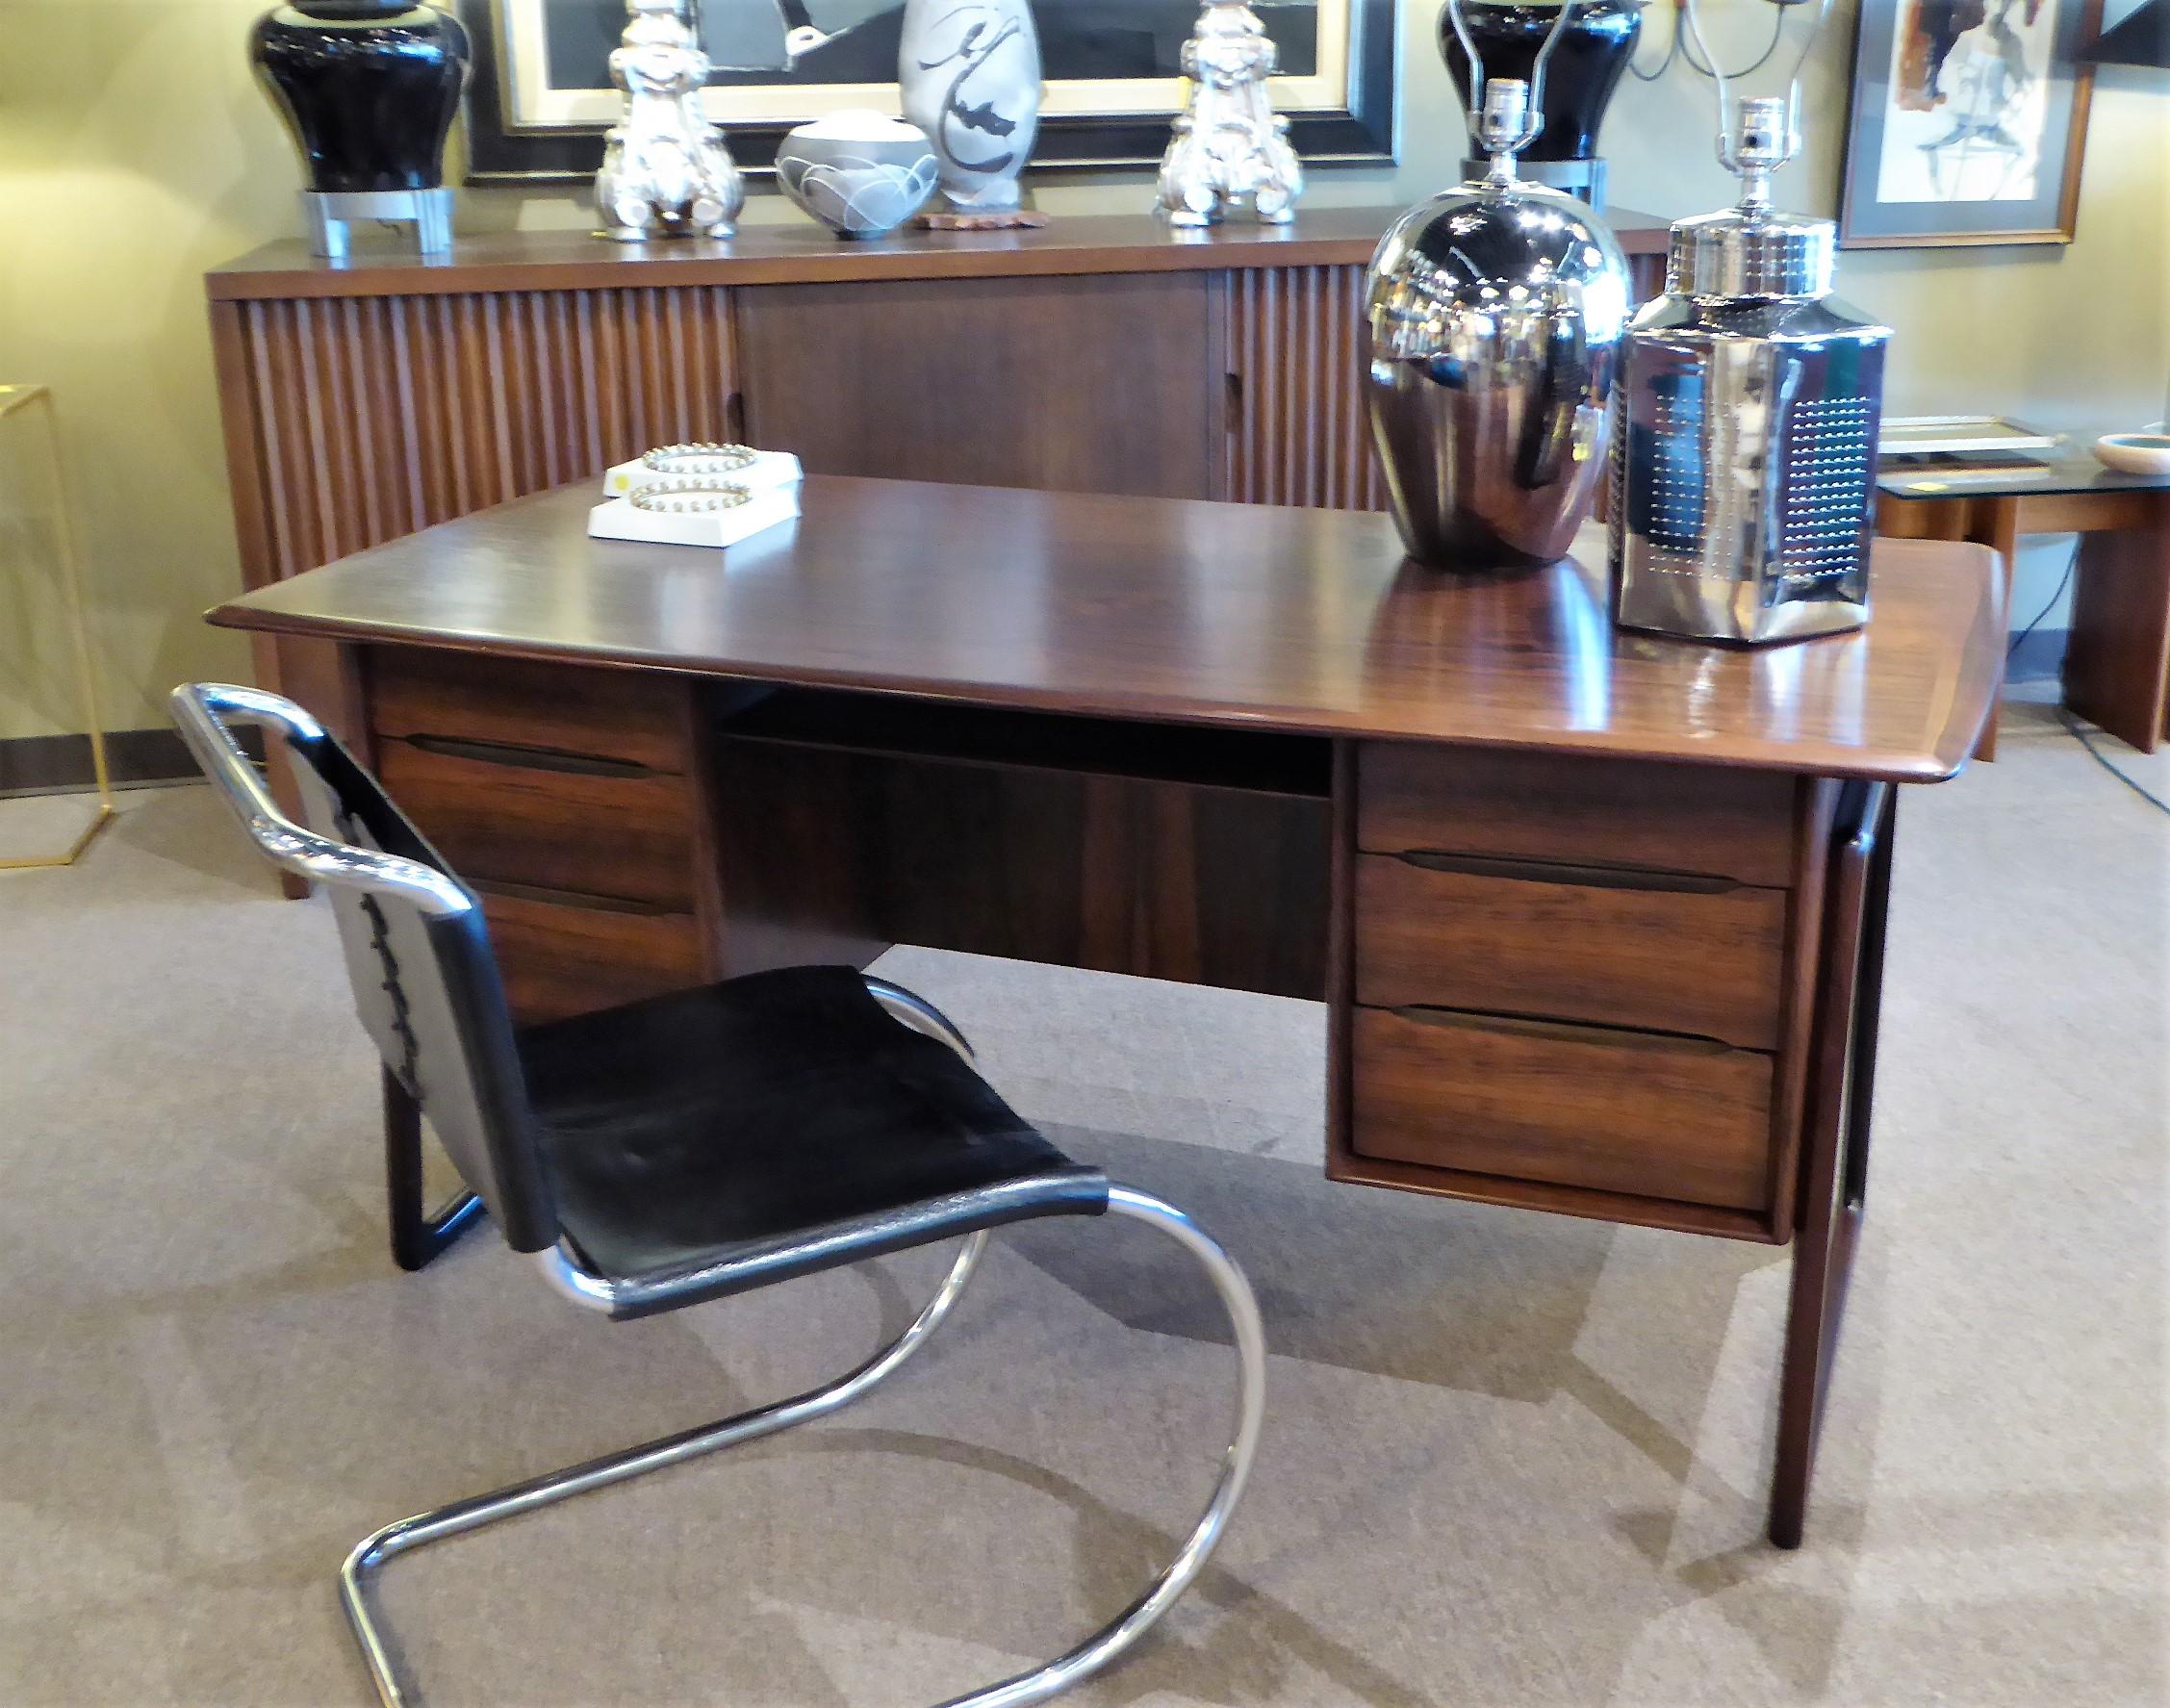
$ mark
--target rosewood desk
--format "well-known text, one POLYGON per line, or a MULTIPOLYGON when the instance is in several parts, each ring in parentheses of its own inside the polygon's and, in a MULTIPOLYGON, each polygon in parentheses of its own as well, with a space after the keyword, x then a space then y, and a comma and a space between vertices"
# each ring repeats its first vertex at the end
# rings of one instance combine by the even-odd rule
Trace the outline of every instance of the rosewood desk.
POLYGON ((1468 578, 1406 565, 1391 522, 1364 513, 812 476, 801 522, 717 553, 589 540, 590 483, 513 502, 252 592, 211 614, 217 624, 334 643, 342 665, 312 709, 347 733, 483 901, 519 1011, 540 1019, 787 961, 865 960, 900 941, 1319 999, 1330 1010, 1326 1170, 1337 1180, 1777 1244, 1797 1240, 1771 1535, 1797 1543, 1864 1177, 1896 785, 1950 778, 1973 750, 1993 701, 2004 629, 1994 557, 1980 546, 1877 542, 1867 631, 1756 653, 1618 633, 1608 622, 1595 531, 1577 557, 1530 574, 1468 578))

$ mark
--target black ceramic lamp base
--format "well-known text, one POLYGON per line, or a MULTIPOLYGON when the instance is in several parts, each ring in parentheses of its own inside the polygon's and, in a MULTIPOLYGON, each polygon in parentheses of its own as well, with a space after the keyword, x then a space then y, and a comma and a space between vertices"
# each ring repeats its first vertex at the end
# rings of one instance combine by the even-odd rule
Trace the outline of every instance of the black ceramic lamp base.
POLYGON ((359 221, 412 224, 418 252, 426 255, 447 253, 451 246, 452 191, 443 188, 433 189, 325 192, 306 191, 299 194, 313 252, 325 259, 344 260, 349 256, 349 224, 359 221))
MULTIPOLYGON (((1597 156, 1597 137, 1605 110, 1626 69, 1640 33, 1642 0, 1579 0, 1561 31, 1542 83, 1542 128, 1516 161, 1517 177, 1563 191, 1601 213, 1605 197, 1605 166, 1597 156)), ((1458 0, 1488 77, 1535 81, 1535 61, 1560 20, 1560 0, 1458 0)), ((1439 29, 1442 56, 1466 105, 1468 99, 1470 68, 1448 12, 1442 12, 1439 29)), ((1487 161, 1464 162, 1471 176, 1483 177, 1487 161)))
POLYGON ((410 223, 421 253, 440 254, 450 247, 450 191, 443 188, 443 150, 466 77, 470 47, 462 27, 447 12, 411 0, 291 0, 259 18, 251 40, 254 61, 294 131, 309 173, 302 200, 306 228, 317 254, 338 260, 347 255, 349 222, 369 220, 410 223))

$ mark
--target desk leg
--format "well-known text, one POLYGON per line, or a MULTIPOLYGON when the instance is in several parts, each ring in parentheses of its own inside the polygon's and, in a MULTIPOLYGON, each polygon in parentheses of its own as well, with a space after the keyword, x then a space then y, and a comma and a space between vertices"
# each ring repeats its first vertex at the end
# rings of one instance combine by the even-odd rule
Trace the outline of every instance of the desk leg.
POLYGON ((1805 1131, 1768 1536, 1776 1546, 1790 1549, 1800 1545, 1817 1444, 1865 1202, 1893 845, 1896 832, 1896 790, 1868 784, 1857 827, 1837 851, 1826 948, 1826 980, 1818 1016, 1814 1089, 1805 1131))
POLYGON ((2091 533, 2083 538, 2076 583, 2070 638, 2063 675, 2065 701, 2073 710, 2144 753, 2154 752, 2165 731, 2166 701, 2170 701, 2170 501, 2158 505, 2154 526, 2091 533))
MULTIPOLYGON (((2011 497, 1974 500, 1972 504, 1966 540, 1989 547, 2000 555, 2003 577, 2003 608, 2009 626, 2018 538, 2019 499, 2011 497)), ((2000 668, 1995 701, 1975 756, 1985 761, 1995 760, 2003 698, 2002 672, 2000 668)))

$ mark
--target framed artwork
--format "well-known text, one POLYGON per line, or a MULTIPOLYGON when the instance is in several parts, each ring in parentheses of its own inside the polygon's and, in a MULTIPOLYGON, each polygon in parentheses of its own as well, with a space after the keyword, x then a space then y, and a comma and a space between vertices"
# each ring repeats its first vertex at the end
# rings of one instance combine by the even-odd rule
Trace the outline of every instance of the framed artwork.
MULTIPOLYGON (((602 133, 619 114, 620 95, 608 79, 607 61, 626 23, 625 0, 456 0, 475 50, 466 114, 471 184, 591 176, 600 164, 602 133)), ((850 107, 898 113, 897 64, 904 0, 689 0, 690 13, 715 69, 703 102, 743 167, 767 168, 779 137, 795 125, 850 107)), ((1199 0, 1034 0, 1047 87, 1034 166, 1118 166, 1158 163, 1183 97, 1178 57, 1200 13, 1199 0)), ((1274 102, 1291 120, 1291 140, 1306 162, 1386 162, 1397 150, 1395 0, 1252 0, 1281 54, 1274 102)))
POLYGON ((2073 237, 2092 76, 2077 53, 2098 34, 2102 0, 1862 0, 1846 153, 1840 242, 1846 248, 2065 242, 2073 237))

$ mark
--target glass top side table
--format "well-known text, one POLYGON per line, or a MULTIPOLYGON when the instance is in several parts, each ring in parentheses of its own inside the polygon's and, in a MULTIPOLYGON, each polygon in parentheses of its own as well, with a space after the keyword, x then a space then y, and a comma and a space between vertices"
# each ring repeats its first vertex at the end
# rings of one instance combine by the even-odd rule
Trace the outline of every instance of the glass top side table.
MULTIPOLYGON (((2104 468, 2089 451, 2067 445, 2043 454, 2039 468, 1941 472, 1886 465, 1879 472, 1877 532, 1892 537, 1970 541, 1989 546, 2003 556, 2007 612, 2016 545, 2023 535, 2073 532, 2083 536, 2074 588, 2070 636, 2062 674, 2065 701, 2073 711, 2142 752, 2152 752, 2170 732, 2170 475, 2127 474, 2104 468)), ((1977 756, 1994 758, 1997 727, 1993 717, 1977 756)))

